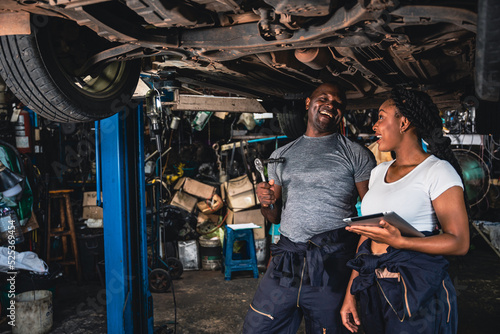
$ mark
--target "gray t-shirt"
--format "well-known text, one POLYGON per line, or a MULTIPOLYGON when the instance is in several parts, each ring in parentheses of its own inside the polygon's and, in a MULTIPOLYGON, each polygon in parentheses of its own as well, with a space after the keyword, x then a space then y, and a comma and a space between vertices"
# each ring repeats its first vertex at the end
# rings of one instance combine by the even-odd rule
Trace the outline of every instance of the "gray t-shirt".
POLYGON ((369 179, 371 170, 375 167, 376 163, 372 153, 367 149, 339 134, 334 134, 321 137, 311 137, 303 136, 273 152, 271 158, 285 157, 285 163, 272 163, 268 165, 268 171, 269 179, 273 179, 277 185, 282 186, 282 195, 283 205, 281 218, 280 233, 294 242, 305 242, 315 235, 347 226, 341 219, 357 215, 356 204, 358 195, 355 183, 369 179))

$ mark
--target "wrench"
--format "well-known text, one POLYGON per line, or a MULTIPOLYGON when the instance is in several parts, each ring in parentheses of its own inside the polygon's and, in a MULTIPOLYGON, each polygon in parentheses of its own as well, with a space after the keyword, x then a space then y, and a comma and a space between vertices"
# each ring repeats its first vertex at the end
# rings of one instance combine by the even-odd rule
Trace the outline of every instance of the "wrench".
MULTIPOLYGON (((254 162, 256 169, 260 174, 263 182, 267 182, 267 180, 264 174, 264 167, 261 160, 258 158, 257 157, 254 161, 254 162)), ((270 204, 269 207, 272 211, 274 209, 274 205, 272 204, 270 204)))
POLYGON ((262 182, 267 182, 266 178, 264 174, 264 167, 261 160, 258 158, 257 157, 254 161, 255 166, 257 171, 260 173, 262 180, 262 182))

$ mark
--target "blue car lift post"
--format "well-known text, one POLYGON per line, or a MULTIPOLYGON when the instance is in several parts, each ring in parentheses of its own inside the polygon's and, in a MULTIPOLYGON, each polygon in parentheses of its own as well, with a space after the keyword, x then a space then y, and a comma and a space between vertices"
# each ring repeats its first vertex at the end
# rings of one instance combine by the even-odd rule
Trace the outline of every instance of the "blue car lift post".
POLYGON ((107 333, 153 333, 153 304, 148 281, 146 216, 144 158, 144 117, 141 104, 136 108, 126 109, 113 116, 95 123, 96 143, 97 187, 98 204, 101 204, 100 192, 102 183, 102 198, 104 231, 105 271, 107 316, 107 333))

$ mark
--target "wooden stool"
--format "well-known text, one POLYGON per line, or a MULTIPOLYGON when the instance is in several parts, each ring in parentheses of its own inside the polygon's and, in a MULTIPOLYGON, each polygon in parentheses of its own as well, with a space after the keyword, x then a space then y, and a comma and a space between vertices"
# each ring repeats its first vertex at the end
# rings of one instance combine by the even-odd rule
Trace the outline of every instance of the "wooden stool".
POLYGON ((81 282, 81 270, 79 260, 77 242, 72 211, 71 207, 70 194, 74 190, 55 190, 49 192, 47 235, 47 263, 56 262, 64 266, 74 265, 76 268, 78 282, 81 282), (61 238, 62 244, 62 256, 54 257, 51 258, 50 254, 51 248, 51 238, 58 236, 61 238), (52 215, 52 205, 55 202, 59 204, 60 219, 59 224, 53 224, 56 220, 52 215), (68 246, 67 241, 68 235, 70 238, 73 255, 73 259, 67 259, 68 246))

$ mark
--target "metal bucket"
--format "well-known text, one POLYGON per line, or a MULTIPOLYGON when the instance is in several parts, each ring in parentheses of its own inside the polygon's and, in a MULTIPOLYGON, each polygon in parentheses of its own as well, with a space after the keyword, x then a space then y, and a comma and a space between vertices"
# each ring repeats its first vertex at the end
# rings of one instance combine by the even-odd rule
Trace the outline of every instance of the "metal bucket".
POLYGON ((218 238, 209 239, 204 237, 199 237, 200 249, 200 255, 202 262, 202 270, 220 270, 221 266, 222 249, 220 239, 218 238))
POLYGON ((15 296, 15 326, 12 327, 12 334, 41 334, 48 333, 52 327, 53 323, 52 292, 47 290, 35 290, 21 293, 15 296))

